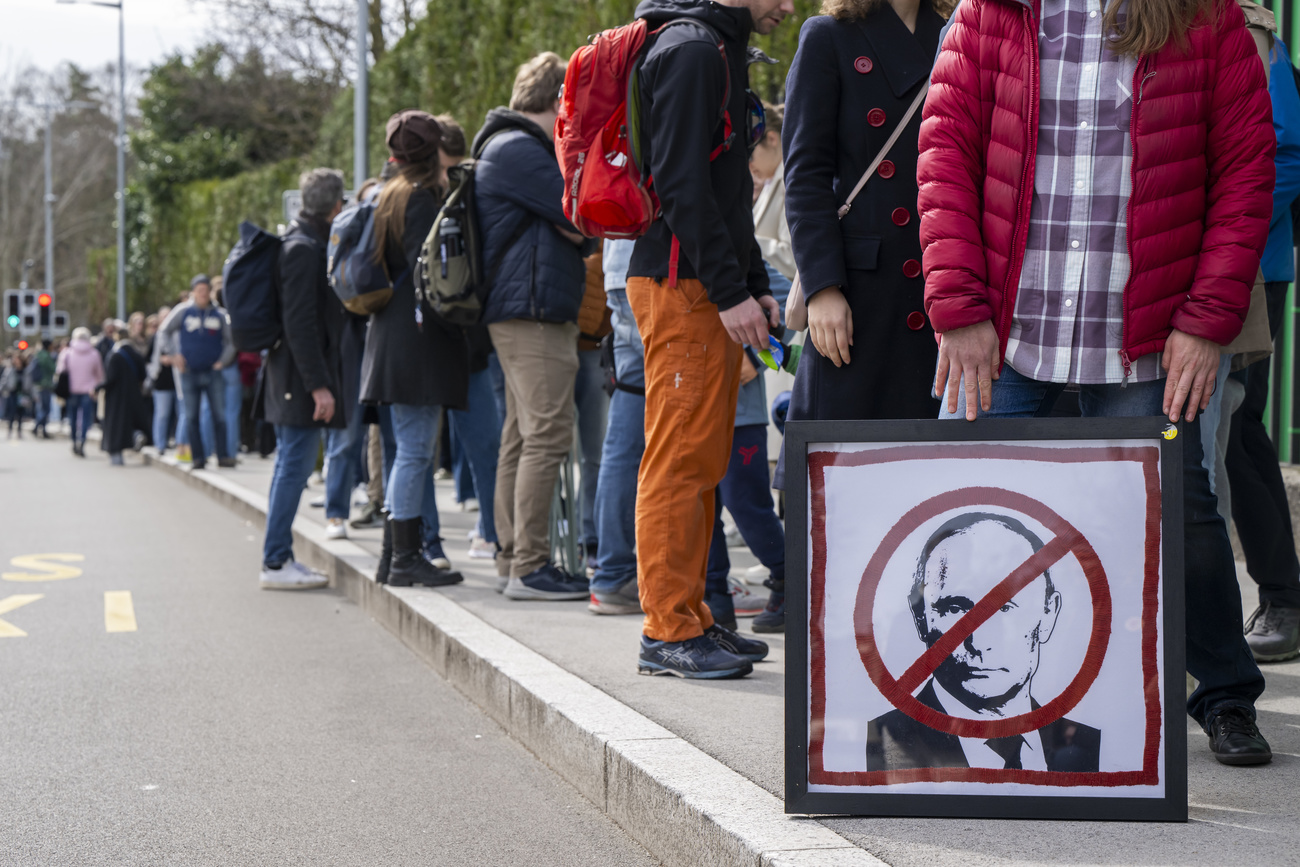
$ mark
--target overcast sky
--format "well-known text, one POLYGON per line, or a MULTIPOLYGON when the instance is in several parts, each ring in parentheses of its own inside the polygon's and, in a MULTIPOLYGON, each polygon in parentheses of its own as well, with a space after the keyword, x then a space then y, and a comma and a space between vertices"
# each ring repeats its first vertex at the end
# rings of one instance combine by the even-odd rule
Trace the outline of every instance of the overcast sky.
MULTIPOLYGON (((32 64, 49 70, 66 61, 72 61, 83 67, 92 68, 116 62, 118 55, 118 13, 116 9, 89 5, 68 5, 49 0, 0 0, 0 67, 12 69, 32 64)), ((194 11, 189 0, 123 0, 125 9, 127 67, 143 68, 177 49, 189 50, 204 40, 208 15, 194 11)))

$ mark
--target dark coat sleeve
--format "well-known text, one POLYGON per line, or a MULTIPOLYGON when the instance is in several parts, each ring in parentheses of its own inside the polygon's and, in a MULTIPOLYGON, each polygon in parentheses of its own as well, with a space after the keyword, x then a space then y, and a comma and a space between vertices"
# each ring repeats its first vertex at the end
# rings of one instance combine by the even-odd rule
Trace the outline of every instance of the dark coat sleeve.
POLYGON ((492 159, 484 161, 478 170, 477 183, 481 184, 485 193, 505 199, 538 219, 557 225, 568 231, 578 233, 563 213, 564 177, 557 169, 555 157, 532 136, 522 133, 513 136, 494 149, 492 159))
POLYGON ((712 303, 724 311, 749 299, 748 274, 742 271, 720 206, 714 195, 709 159, 718 123, 719 110, 728 87, 728 72, 714 43, 691 39, 665 48, 654 57, 655 69, 649 80, 651 147, 651 172, 666 224, 680 242, 682 254, 690 260, 712 303))
POLYGON ((324 352, 326 339, 320 327, 323 317, 318 309, 319 299, 318 289, 323 263, 319 251, 306 242, 287 243, 282 250, 280 263, 282 312, 285 342, 308 391, 329 387, 331 382, 324 352))
POLYGON ((786 211, 798 271, 806 300, 826 287, 847 285, 844 247, 837 214, 838 203, 833 186, 838 160, 837 132, 839 125, 841 83, 833 38, 834 21, 820 16, 809 20, 801 32, 800 44, 788 74, 786 112, 783 124, 783 150, 785 155, 786 211))

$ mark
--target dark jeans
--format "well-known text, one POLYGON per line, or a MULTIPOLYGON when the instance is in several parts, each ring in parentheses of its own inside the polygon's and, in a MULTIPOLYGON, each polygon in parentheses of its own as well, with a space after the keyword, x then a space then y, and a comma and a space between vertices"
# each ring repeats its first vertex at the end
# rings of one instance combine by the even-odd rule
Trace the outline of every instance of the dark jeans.
POLYGON ((716 619, 734 620, 734 611, 727 581, 730 563, 721 515, 722 506, 726 506, 747 546, 770 571, 772 582, 785 582, 785 540, 783 527, 776 514, 771 492, 767 453, 767 425, 757 424, 736 427, 728 469, 715 498, 715 518, 706 572, 706 601, 716 619))
POLYGON ((69 420, 72 439, 77 445, 84 445, 88 431, 93 423, 95 407, 95 395, 74 393, 69 396, 66 406, 66 413, 69 420))
POLYGON ((182 394, 193 464, 197 465, 205 463, 207 457, 202 436, 202 423, 201 406, 203 394, 207 395, 211 409, 215 438, 214 445, 218 458, 228 458, 225 412, 225 384, 221 371, 212 370, 196 371, 187 368, 181 375, 182 394))
MULTIPOLYGON (((1232 418, 1225 463, 1232 492, 1231 509, 1250 576, 1259 586, 1260 602, 1300 609, 1300 562, 1297 558, 1288 499, 1280 471, 1276 449, 1263 423, 1268 397, 1271 358, 1251 364, 1246 370, 1245 397, 1242 405, 1232 418)), ((1282 322, 1288 283, 1267 283, 1265 287, 1271 333, 1275 338, 1282 322)))
MULTIPOLYGON (((1187 668, 1199 684, 1188 700, 1188 713, 1203 727, 1212 712, 1235 706, 1246 708, 1253 715, 1253 704, 1264 689, 1264 680, 1244 639, 1240 591, 1236 581, 1234 560, 1225 525, 1217 510, 1217 501, 1210 489, 1208 474, 1203 465, 1199 417, 1182 431, 1183 454, 1187 668)), ((1078 401, 1083 417, 1133 417, 1161 415, 1165 380, 1119 385, 1081 385, 1078 401)), ((1000 378, 993 383, 992 410, 981 417, 1047 417, 1065 385, 1031 380, 1004 364, 1000 378)), ((964 395, 954 417, 942 410, 941 418, 965 418, 964 395)))

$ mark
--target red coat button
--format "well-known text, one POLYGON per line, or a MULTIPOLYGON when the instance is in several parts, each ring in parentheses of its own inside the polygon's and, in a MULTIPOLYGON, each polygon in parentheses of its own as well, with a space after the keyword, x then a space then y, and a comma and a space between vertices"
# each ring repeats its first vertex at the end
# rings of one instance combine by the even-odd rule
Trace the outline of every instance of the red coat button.
POLYGON ((892 220, 898 227, 906 226, 910 221, 910 212, 905 208, 899 207, 892 212, 892 220))
POLYGON ((854 67, 857 72, 863 74, 867 74, 871 72, 874 66, 873 62, 869 57, 861 56, 854 61, 854 67))
POLYGON ((919 331, 925 326, 926 322, 924 314, 919 311, 914 311, 907 316, 907 324, 910 329, 915 331, 919 331))
POLYGON ((886 114, 882 109, 874 108, 868 112, 867 119, 868 123, 873 127, 881 127, 886 121, 886 114))
POLYGON ((889 160, 883 160, 879 165, 877 170, 880 177, 884 179, 888 179, 894 176, 896 169, 895 165, 889 160))
POLYGON ((917 260, 913 259, 909 259, 904 263, 903 268, 904 276, 910 279, 920 276, 922 269, 921 263, 917 260))

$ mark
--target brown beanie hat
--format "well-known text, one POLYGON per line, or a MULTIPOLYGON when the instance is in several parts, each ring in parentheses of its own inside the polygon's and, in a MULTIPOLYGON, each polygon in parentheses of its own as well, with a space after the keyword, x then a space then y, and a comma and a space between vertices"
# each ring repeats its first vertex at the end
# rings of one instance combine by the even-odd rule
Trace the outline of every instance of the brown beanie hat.
POLYGON ((408 108, 394 115, 388 121, 386 127, 386 143, 392 157, 403 163, 418 163, 427 161, 435 156, 441 141, 441 127, 433 116, 423 111, 408 108))

